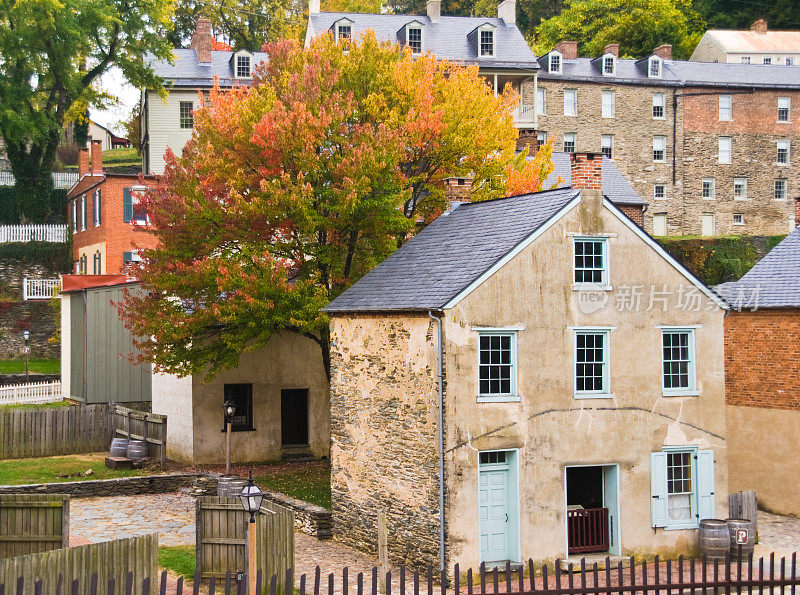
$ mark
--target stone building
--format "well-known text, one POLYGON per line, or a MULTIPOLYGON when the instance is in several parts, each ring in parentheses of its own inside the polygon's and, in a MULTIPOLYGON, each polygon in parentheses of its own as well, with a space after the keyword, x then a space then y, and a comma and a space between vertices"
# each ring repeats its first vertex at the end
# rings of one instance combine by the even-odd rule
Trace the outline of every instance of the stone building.
POLYGON ((390 557, 397 563, 440 563, 448 569, 474 567, 481 563, 550 559, 591 552, 614 554, 678 553, 696 550, 699 520, 723 514, 727 490, 722 331, 726 305, 663 250, 601 193, 601 161, 597 153, 572 156, 572 187, 462 205, 439 218, 325 308, 331 319, 331 448, 334 531, 338 540, 375 550, 379 516, 385 513, 390 557), (578 530, 589 519, 600 529, 591 533, 578 530))
POLYGON ((752 24, 749 31, 733 30, 708 30, 703 36, 691 56, 691 61, 759 64, 778 66, 800 66, 800 31, 769 31, 767 22, 762 18, 752 24))
POLYGON ((555 147, 564 151, 585 150, 601 151, 611 157, 636 190, 650 205, 645 216, 645 228, 654 235, 782 234, 793 228, 793 199, 800 191, 796 181, 800 175, 800 121, 793 111, 800 103, 800 69, 774 68, 758 65, 704 63, 672 60, 670 46, 656 48, 652 56, 641 60, 619 59, 616 45, 609 45, 601 58, 579 58, 575 42, 563 42, 540 59, 537 95, 538 140, 542 142, 550 135, 556 135, 555 147))
POLYGON ((800 226, 735 283, 724 284, 716 288, 730 303, 732 310, 725 320, 725 363, 728 439, 729 483, 731 490, 757 490, 759 504, 775 512, 796 515, 800 514, 800 502, 797 497, 800 464, 796 455, 797 436, 800 432, 800 376, 797 371, 800 364, 800 226))

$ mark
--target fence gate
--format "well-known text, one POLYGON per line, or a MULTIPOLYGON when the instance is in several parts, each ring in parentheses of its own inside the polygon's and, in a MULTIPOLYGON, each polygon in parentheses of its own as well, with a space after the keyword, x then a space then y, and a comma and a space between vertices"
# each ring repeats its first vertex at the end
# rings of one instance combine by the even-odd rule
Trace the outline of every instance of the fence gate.
POLYGON ((0 559, 14 557, 68 547, 69 535, 69 495, 60 495, 20 494, 0 496, 0 559))
POLYGON ((166 463, 167 423, 167 416, 140 411, 113 404, 109 404, 109 410, 114 436, 119 436, 136 440, 144 440, 148 446, 148 456, 154 460, 158 460, 163 469, 166 463))

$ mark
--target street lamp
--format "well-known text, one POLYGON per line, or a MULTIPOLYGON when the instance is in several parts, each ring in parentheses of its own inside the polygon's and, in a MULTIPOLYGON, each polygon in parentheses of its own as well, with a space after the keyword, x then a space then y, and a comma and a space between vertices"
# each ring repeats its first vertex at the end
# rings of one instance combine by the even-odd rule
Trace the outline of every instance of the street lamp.
POLYGON ((230 476, 231 452, 231 435, 233 418, 236 409, 235 404, 229 397, 223 404, 225 422, 226 424, 226 469, 225 474, 230 476))
POLYGON ((245 512, 250 514, 248 526, 248 582, 250 595, 255 595, 256 589, 256 530, 255 515, 260 510, 265 494, 253 483, 252 466, 249 470, 249 475, 247 484, 238 495, 245 512))
POLYGON ((25 366, 26 384, 29 380, 29 357, 30 349, 29 345, 30 333, 28 329, 23 330, 22 334, 25 344, 23 350, 25 357, 25 366))

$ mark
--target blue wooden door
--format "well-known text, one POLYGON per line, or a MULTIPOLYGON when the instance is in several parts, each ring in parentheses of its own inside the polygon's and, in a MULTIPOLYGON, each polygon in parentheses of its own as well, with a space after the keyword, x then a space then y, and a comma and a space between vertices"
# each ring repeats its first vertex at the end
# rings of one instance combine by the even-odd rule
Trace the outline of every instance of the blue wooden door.
POLYGON ((510 518, 508 500, 509 482, 509 470, 507 465, 494 465, 481 465, 479 472, 479 514, 480 536, 480 553, 482 562, 494 562, 509 560, 509 536, 510 518))

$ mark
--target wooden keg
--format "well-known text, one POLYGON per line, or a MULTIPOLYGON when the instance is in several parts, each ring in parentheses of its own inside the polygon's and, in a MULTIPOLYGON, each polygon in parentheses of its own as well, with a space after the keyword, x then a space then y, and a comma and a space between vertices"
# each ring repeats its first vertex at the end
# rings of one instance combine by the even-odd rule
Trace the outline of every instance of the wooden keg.
POLYGON ((128 444, 127 453, 127 457, 133 460, 140 460, 146 458, 148 455, 148 449, 146 441, 136 440, 130 440, 128 444))
POLYGON ((730 547, 731 559, 738 559, 738 554, 741 550, 741 560, 748 560, 753 554, 755 543, 755 525, 752 520, 744 519, 729 518, 725 520, 729 530, 730 547), (747 530, 747 542, 740 546, 737 542, 738 530, 747 530))
POLYGON ((128 456, 127 453, 129 440, 126 438, 113 438, 110 448, 110 458, 118 457, 125 458, 128 456))
POLYGON ((730 536, 728 525, 725 521, 716 519, 705 519, 700 521, 699 539, 700 543, 700 553, 706 557, 708 561, 725 561, 730 551, 730 536))

